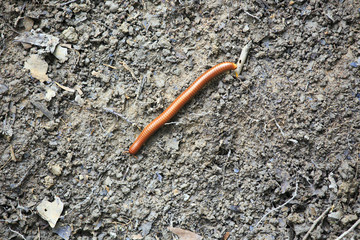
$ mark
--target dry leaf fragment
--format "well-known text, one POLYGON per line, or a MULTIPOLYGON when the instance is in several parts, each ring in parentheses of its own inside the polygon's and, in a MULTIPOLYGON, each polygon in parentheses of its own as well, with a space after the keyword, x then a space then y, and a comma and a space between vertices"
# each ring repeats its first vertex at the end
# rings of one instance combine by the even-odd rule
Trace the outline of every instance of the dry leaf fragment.
POLYGON ((37 210, 39 214, 44 220, 48 221, 49 225, 53 228, 55 227, 57 221, 62 213, 64 204, 61 201, 59 197, 55 197, 54 201, 52 202, 50 202, 45 199, 37 206, 37 210))
POLYGON ((227 240, 229 238, 230 234, 230 232, 226 232, 223 238, 223 240, 227 240))
POLYGON ((55 51, 56 47, 59 43, 59 38, 55 37, 54 36, 42 33, 38 33, 33 30, 29 31, 31 32, 25 32, 20 35, 14 39, 16 41, 42 47, 46 48, 45 49, 45 51, 53 53, 55 51))
POLYGON ((169 230, 173 233, 179 236, 179 240, 200 240, 203 238, 199 235, 197 235, 197 234, 190 231, 179 228, 168 227, 168 231, 169 230))
POLYGON ((46 73, 48 69, 48 65, 47 62, 40 58, 42 57, 38 56, 40 55, 32 54, 29 59, 25 62, 24 67, 25 69, 29 69, 32 76, 42 82, 47 81, 49 81, 49 79, 46 73))

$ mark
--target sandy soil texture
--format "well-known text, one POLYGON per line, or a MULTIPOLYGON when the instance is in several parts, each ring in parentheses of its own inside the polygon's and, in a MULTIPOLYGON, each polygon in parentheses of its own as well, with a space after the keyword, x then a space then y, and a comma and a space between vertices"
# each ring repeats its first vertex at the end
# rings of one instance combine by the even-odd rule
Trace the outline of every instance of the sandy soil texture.
POLYGON ((360 2, 356 0, 319 1, 313 0, 282 1, 278 0, 212 1, 183 0, 151 1, 34 0, 30 1, 1 0, 0 8, 0 239, 141 239, 148 240, 169 239, 224 239, 335 239, 345 232, 345 239, 360 239, 360 196, 359 192, 360 168, 360 2), (226 61, 237 62, 243 48, 251 39, 253 43, 241 76, 237 79, 233 72, 211 82, 185 106, 171 121, 152 136, 135 157, 125 153, 143 128, 161 112, 202 73, 216 64, 226 61), (53 229, 45 219, 45 215, 57 222, 53 229))

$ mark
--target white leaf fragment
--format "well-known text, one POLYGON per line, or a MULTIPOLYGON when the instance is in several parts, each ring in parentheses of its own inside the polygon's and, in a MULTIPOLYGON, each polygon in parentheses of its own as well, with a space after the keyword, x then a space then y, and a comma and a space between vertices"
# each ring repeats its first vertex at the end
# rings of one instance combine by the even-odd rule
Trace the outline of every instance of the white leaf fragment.
POLYGON ((54 228, 63 210, 63 208, 64 204, 61 201, 59 197, 55 197, 54 201, 52 202, 50 202, 45 199, 37 206, 37 210, 39 214, 44 220, 48 221, 49 225, 53 228, 54 228))

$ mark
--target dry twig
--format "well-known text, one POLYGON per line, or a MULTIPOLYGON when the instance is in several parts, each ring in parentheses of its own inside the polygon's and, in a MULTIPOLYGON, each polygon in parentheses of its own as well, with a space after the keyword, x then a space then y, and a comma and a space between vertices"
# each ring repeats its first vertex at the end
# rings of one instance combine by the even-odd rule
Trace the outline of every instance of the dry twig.
POLYGON ((14 230, 12 230, 9 226, 9 230, 14 233, 15 233, 23 239, 26 240, 26 239, 23 235, 18 232, 14 230))
POLYGON ((276 211, 283 207, 293 200, 297 195, 298 186, 298 182, 296 182, 296 188, 294 192, 292 197, 283 204, 275 208, 274 208, 265 214, 257 223, 254 227, 254 229, 271 213, 276 211))
POLYGON ((103 109, 107 112, 115 115, 119 117, 127 122, 131 125, 135 126, 140 130, 141 130, 137 125, 129 120, 124 116, 117 112, 109 108, 104 107, 103 109))
POLYGON ((11 157, 14 162, 18 162, 17 161, 15 154, 14 149, 12 144, 10 144, 10 147, 11 157))
POLYGON ((138 87, 136 99, 138 99, 141 93, 146 82, 146 76, 144 75, 141 81, 141 82, 138 87))
POLYGON ((331 206, 327 208, 313 223, 311 227, 304 237, 303 236, 303 240, 306 240, 310 235, 310 234, 314 229, 317 225, 325 216, 333 207, 334 206, 331 206))
POLYGON ((251 17, 255 18, 256 20, 260 21, 262 20, 258 17, 254 15, 249 13, 248 11, 244 11, 245 13, 251 17))
POLYGON ((120 62, 126 70, 128 70, 134 79, 139 82, 139 81, 138 77, 137 79, 132 69, 124 62, 120 62))
POLYGON ((351 227, 337 238, 335 239, 337 240, 341 240, 343 238, 357 227, 360 223, 360 219, 358 219, 351 227))

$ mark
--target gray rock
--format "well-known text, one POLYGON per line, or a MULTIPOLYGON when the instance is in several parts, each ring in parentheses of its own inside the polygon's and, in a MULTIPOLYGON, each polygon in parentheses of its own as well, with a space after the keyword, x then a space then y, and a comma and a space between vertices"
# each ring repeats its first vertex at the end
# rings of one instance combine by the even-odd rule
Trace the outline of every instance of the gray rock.
POLYGON ((349 223, 354 222, 358 219, 357 215, 353 214, 349 214, 351 215, 346 215, 341 219, 341 223, 344 225, 347 225, 349 223))
POLYGON ((139 228, 139 230, 143 231, 142 232, 142 236, 144 237, 149 234, 150 231, 152 227, 152 222, 145 222, 147 223, 143 223, 139 228))
POLYGON ((335 211, 337 212, 330 212, 332 213, 328 214, 328 218, 331 219, 336 220, 340 220, 343 215, 344 214, 340 211, 335 211))
POLYGON ((2 94, 6 93, 9 89, 5 84, 0 84, 0 94, 2 94))
POLYGON ((118 8, 119 8, 119 4, 115 3, 112 1, 106 1, 105 4, 105 6, 109 7, 110 12, 117 12, 118 8))

